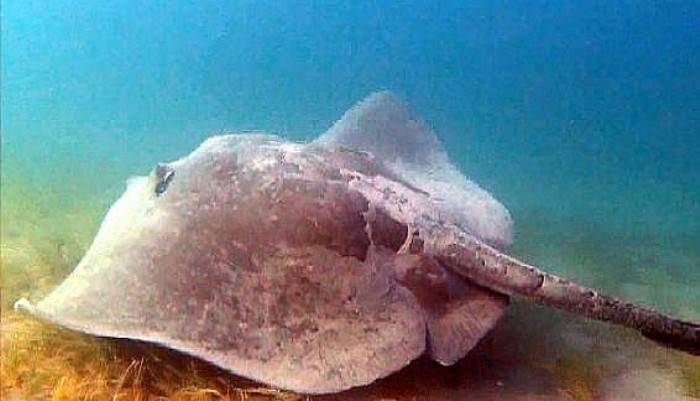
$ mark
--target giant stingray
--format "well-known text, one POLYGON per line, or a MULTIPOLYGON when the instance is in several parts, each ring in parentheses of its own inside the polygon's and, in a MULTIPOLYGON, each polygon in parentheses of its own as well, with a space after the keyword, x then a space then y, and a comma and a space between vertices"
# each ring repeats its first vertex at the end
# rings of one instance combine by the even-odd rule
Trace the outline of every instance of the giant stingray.
POLYGON ((388 92, 373 94, 350 110, 322 136, 307 144, 292 143, 271 135, 228 135, 209 138, 186 158, 156 166, 150 176, 131 179, 123 196, 111 207, 86 255, 66 280, 36 306, 20 299, 17 307, 62 326, 94 335, 149 341, 199 357, 232 372, 273 386, 305 393, 328 393, 366 384, 397 371, 423 353, 446 366, 462 358, 495 325, 514 296, 588 317, 628 326, 661 343, 696 354, 700 353, 700 326, 613 298, 540 270, 499 251, 510 243, 512 221, 507 210, 488 193, 464 177, 450 162, 435 135, 388 92))

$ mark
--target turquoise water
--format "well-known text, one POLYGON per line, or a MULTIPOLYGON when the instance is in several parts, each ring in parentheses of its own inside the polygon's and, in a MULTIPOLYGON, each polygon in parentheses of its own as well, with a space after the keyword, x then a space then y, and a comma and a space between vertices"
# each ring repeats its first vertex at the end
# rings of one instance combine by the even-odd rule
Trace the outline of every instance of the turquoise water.
POLYGON ((73 238, 78 249, 85 246, 110 202, 118 196, 128 175, 146 173, 156 162, 181 157, 210 134, 251 129, 271 131, 297 140, 316 137, 355 102, 376 89, 390 89, 407 101, 437 132, 455 163, 508 207, 515 220, 516 237, 511 252, 537 265, 687 318, 700 319, 700 24, 698 2, 596 1, 565 2, 539 1, 256 2, 192 1, 27 1, 2 2, 2 158, 3 242, 32 241, 59 236, 73 238))

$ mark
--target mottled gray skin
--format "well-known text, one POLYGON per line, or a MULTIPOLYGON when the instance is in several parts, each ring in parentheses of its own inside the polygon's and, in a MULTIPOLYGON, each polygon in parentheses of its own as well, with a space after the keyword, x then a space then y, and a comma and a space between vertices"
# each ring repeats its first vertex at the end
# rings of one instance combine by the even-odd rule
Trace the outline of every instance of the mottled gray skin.
POLYGON ((36 313, 63 326, 102 336, 133 338, 159 343, 200 357, 243 376, 280 387, 308 393, 332 392, 371 382, 403 367, 427 349, 435 360, 448 364, 460 359, 500 318, 508 299, 459 279, 410 242, 416 210, 420 209, 421 219, 438 219, 438 209, 429 207, 427 195, 386 177, 367 153, 287 143, 270 136, 248 136, 212 137, 188 158, 156 168, 150 177, 132 182, 126 194, 113 206, 86 256, 65 283, 37 305, 36 313), (375 200, 375 192, 387 195, 375 200))

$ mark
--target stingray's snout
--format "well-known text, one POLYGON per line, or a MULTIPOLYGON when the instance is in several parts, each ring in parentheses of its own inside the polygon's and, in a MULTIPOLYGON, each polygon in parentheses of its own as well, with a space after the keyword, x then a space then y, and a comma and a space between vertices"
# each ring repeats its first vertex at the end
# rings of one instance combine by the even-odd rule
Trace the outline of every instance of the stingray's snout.
POLYGON ((35 314, 35 306, 25 298, 20 298, 14 303, 13 307, 15 311, 26 312, 26 313, 35 314))

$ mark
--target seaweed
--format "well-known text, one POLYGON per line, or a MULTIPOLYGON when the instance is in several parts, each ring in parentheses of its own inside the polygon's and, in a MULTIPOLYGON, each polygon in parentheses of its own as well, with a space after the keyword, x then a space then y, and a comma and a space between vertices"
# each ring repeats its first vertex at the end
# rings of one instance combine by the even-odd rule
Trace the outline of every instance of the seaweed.
POLYGON ((254 383, 235 377, 197 360, 155 346, 120 340, 100 339, 62 329, 23 316, 14 312, 3 313, 2 340, 2 395, 10 400, 13 396, 24 399, 81 400, 145 400, 163 398, 175 400, 266 400, 274 399, 287 400, 302 398, 291 393, 269 389, 258 388, 254 383))

